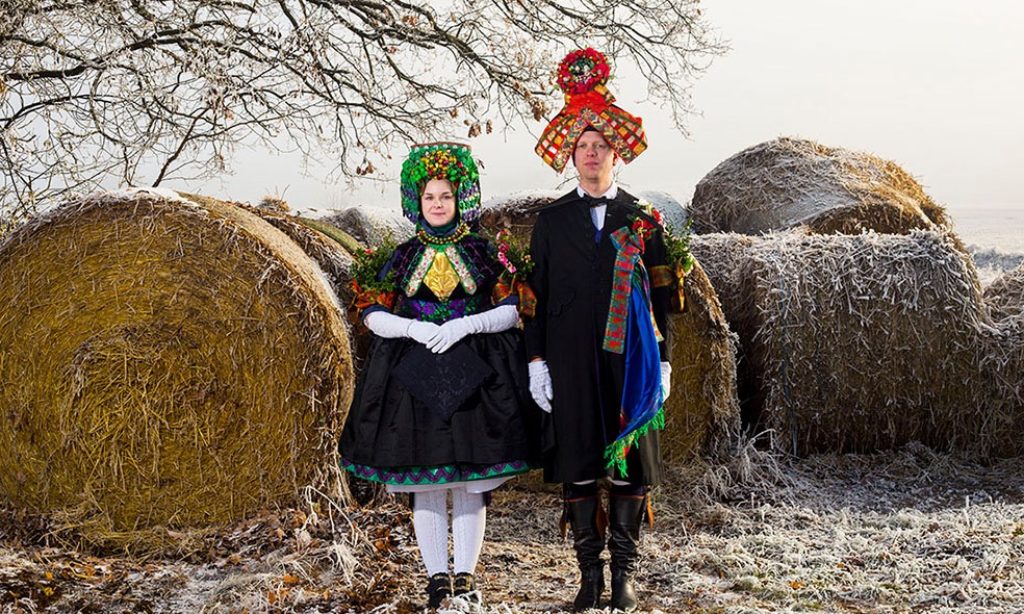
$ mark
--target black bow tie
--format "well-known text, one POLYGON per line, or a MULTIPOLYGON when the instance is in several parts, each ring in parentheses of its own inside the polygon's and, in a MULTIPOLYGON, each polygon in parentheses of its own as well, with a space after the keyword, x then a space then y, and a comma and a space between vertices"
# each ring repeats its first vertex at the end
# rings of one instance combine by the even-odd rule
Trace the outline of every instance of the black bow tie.
POLYGON ((610 201, 610 199, 603 197, 597 198, 593 197, 588 194, 584 194, 582 197, 583 202, 590 208, 607 205, 610 201))

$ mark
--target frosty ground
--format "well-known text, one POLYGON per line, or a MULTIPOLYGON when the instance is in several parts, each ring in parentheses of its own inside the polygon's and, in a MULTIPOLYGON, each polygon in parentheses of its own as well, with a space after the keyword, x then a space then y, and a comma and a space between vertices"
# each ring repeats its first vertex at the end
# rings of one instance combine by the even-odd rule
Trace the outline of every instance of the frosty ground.
MULTIPOLYGON (((800 460, 786 459, 745 446, 730 463, 702 469, 678 469, 655 494, 656 526, 643 537, 642 610, 650 612, 767 612, 790 611, 886 612, 1024 612, 1024 458, 983 465, 912 444, 900 450, 872 455, 822 455, 800 460)), ((406 507, 394 501, 346 511, 321 500, 299 509, 275 512, 218 532, 200 536, 177 535, 176 551, 133 560, 117 555, 93 556, 73 547, 73 534, 53 522, 5 511, 0 532, 0 612, 413 612, 423 608, 423 580, 406 507)), ((568 609, 577 578, 569 543, 563 542, 558 528, 559 500, 554 491, 534 492, 521 483, 494 496, 480 571, 485 603, 483 609, 453 600, 450 611, 513 612, 556 612, 568 609)))

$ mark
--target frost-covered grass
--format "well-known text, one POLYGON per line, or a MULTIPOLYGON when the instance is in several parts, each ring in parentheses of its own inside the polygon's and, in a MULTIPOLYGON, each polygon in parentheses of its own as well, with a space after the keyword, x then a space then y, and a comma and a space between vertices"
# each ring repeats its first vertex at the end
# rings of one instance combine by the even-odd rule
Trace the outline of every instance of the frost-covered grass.
MULTIPOLYGON (((639 578, 643 611, 752 612, 806 611, 847 612, 1024 612, 1024 458, 982 466, 912 444, 899 451, 873 455, 821 455, 794 462, 747 448, 731 463, 703 473, 680 469, 657 491, 655 529, 645 533, 642 545, 643 569, 639 578)), ((392 505, 353 513, 346 519, 322 510, 318 519, 292 511, 237 526, 181 560, 170 558, 146 562, 87 556, 65 548, 46 548, 10 538, 0 549, 0 612, 70 611, 233 612, 410 612, 422 607, 424 579, 405 509, 392 505), (22 595, 16 606, 11 590, 22 595)), ((568 609, 577 578, 570 545, 558 533, 558 495, 513 487, 497 494, 490 509, 487 539, 479 573, 486 607, 452 601, 451 611, 514 612, 554 612, 568 609)))

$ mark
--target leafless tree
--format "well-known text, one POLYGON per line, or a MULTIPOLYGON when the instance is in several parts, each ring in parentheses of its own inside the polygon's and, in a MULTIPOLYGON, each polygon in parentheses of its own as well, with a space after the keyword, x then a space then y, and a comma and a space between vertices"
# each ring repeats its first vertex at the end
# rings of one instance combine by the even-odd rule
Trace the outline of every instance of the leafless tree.
POLYGON ((620 67, 630 62, 647 76, 650 98, 670 107, 680 131, 690 107, 689 84, 724 47, 708 27, 696 0, 451 0, 444 2, 347 0, 0 0, 0 218, 14 219, 74 193, 114 182, 155 186, 170 178, 204 178, 223 170, 236 146, 265 146, 337 161, 337 170, 349 176, 370 174, 391 145, 463 131, 471 137, 493 125, 545 117, 554 101, 553 69, 563 53, 574 46, 593 46, 607 52, 620 67))

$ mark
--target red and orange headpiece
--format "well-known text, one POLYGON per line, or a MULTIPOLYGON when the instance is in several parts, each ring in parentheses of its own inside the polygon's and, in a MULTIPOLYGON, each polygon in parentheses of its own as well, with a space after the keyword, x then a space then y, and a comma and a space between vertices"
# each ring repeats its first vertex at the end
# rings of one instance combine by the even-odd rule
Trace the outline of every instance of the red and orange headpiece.
POLYGON ((535 150, 545 162, 559 172, 563 170, 581 134, 590 126, 598 131, 625 163, 629 163, 645 150, 647 145, 641 119, 616 106, 614 97, 606 86, 611 70, 606 56, 590 47, 570 52, 559 65, 558 84, 565 94, 565 106, 549 123, 541 135, 535 150))

